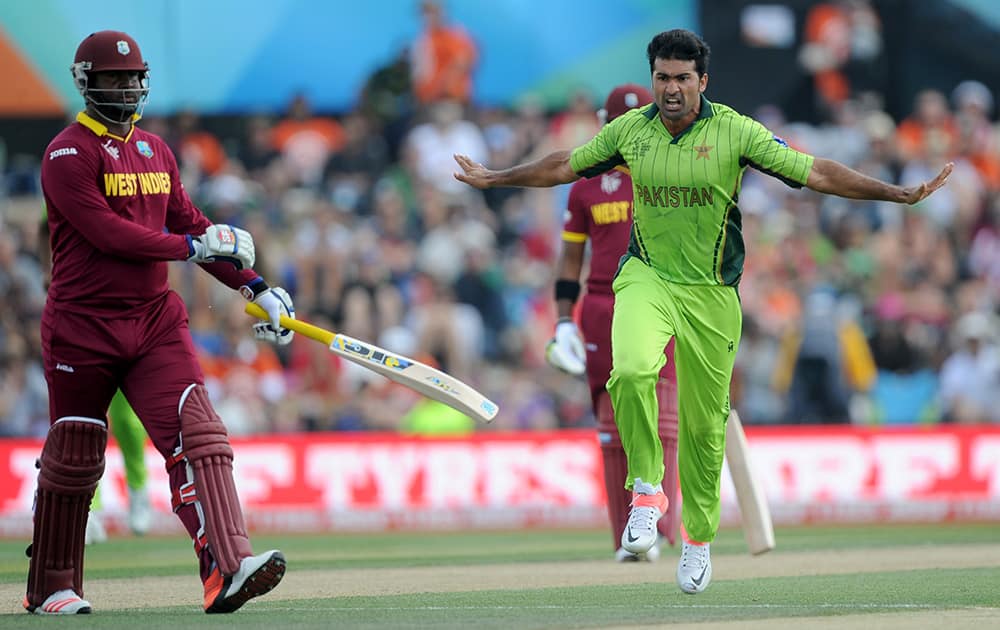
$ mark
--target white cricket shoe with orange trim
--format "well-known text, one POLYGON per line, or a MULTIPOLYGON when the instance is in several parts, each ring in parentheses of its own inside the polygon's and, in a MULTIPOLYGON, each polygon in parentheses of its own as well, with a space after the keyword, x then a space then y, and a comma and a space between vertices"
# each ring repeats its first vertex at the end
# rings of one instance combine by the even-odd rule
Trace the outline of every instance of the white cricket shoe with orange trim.
POLYGON ((56 592, 51 595, 39 606, 33 607, 28 604, 27 599, 24 602, 24 606, 29 613, 41 615, 58 615, 81 614, 90 614, 92 610, 91 604, 77 595, 73 590, 65 589, 56 592))
POLYGON ((643 554, 648 552, 657 542, 659 535, 656 524, 667 510, 669 503, 659 484, 655 485, 644 482, 638 476, 634 481, 632 502, 628 521, 622 535, 621 546, 624 550, 636 554, 643 554))

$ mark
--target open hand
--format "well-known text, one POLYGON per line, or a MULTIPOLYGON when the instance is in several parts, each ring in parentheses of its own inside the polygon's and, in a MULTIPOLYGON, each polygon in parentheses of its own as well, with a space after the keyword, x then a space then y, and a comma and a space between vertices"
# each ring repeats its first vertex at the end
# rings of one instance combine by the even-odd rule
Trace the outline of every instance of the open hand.
POLYGON ((482 164, 472 161, 468 156, 460 154, 454 154, 454 159, 462 169, 463 173, 454 173, 454 178, 478 189, 485 189, 490 187, 491 183, 491 176, 493 172, 485 168, 482 164))
POLYGON ((951 173, 954 167, 953 162, 948 162, 934 179, 924 182, 917 186, 909 187, 903 189, 904 197, 903 203, 912 205, 924 199, 943 185, 951 173))

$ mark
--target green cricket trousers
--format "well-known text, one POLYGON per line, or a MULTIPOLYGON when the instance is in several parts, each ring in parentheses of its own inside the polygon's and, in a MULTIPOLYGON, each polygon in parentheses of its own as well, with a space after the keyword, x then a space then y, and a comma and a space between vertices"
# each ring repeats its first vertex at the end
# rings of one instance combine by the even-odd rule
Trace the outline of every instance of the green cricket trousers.
POLYGON ((662 445, 659 438, 656 381, 665 361, 664 348, 674 336, 678 399, 678 468, 683 499, 682 522, 690 540, 709 543, 716 535, 720 517, 720 483, 725 447, 725 426, 730 410, 729 391, 732 372, 741 334, 742 312, 735 286, 677 284, 666 280, 641 260, 632 256, 624 262, 614 282, 615 302, 612 326, 612 369, 607 386, 624 449, 627 455, 629 473, 624 485, 630 490, 636 477, 654 485, 661 483, 664 473, 662 445))

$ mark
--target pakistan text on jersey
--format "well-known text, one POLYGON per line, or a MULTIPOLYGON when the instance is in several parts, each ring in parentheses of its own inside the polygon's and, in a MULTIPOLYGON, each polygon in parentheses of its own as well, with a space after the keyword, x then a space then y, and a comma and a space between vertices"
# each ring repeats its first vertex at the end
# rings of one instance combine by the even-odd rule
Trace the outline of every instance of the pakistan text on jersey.
POLYGON ((591 212, 594 223, 598 225, 625 222, 629 221, 629 210, 631 203, 628 201, 613 201, 595 204, 591 206, 591 212))
POLYGON ((672 186, 650 186, 635 184, 635 200, 648 206, 669 207, 687 207, 712 205, 714 201, 714 194, 712 189, 704 187, 672 186))
POLYGON ((104 173, 105 197, 157 194, 171 194, 171 180, 168 172, 148 172, 144 173, 104 173))

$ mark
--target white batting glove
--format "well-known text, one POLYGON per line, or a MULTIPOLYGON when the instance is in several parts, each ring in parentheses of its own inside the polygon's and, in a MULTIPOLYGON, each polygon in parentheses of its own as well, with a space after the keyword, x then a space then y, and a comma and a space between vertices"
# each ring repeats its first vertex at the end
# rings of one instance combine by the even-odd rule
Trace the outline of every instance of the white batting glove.
POLYGON ((269 321, 254 323, 253 328, 256 339, 283 345, 290 343, 295 332, 280 325, 280 319, 282 315, 294 319, 295 315, 294 307, 290 295, 281 287, 272 287, 253 298, 253 302, 257 304, 269 314, 269 321))
POLYGON ((545 355, 547 362, 552 366, 571 375, 581 375, 585 373, 586 359, 584 345, 579 331, 575 323, 568 319, 561 319, 556 327, 554 337, 547 343, 545 355))
POLYGON ((187 260, 198 263, 213 262, 230 262, 239 270, 252 268, 255 262, 255 248, 252 236, 249 232, 233 226, 224 224, 216 224, 208 227, 203 235, 189 237, 189 245, 191 249, 191 254, 187 260))

